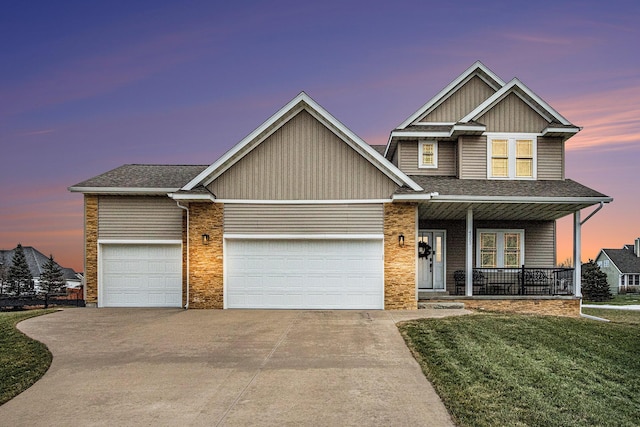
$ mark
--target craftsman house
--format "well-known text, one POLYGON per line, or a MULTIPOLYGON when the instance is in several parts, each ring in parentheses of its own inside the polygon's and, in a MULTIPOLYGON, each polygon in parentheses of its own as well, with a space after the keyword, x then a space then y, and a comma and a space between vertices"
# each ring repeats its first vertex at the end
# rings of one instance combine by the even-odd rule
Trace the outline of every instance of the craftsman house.
POLYGON ((597 264, 606 275, 612 294, 625 293, 640 293, 640 238, 636 238, 633 244, 626 244, 620 249, 601 249, 596 259, 597 264))
POLYGON ((579 269, 556 269, 555 220, 568 215, 574 215, 575 253, 580 251, 580 211, 586 207, 608 203, 613 199, 564 177, 565 142, 580 130, 518 80, 504 81, 478 61, 392 131, 386 146, 370 146, 304 92, 297 96, 211 165, 125 165, 70 187, 71 191, 85 194, 86 301, 101 306, 161 306, 207 308, 415 309, 419 298, 460 298, 472 305, 500 299, 523 307, 532 302, 566 310, 579 310, 579 269))

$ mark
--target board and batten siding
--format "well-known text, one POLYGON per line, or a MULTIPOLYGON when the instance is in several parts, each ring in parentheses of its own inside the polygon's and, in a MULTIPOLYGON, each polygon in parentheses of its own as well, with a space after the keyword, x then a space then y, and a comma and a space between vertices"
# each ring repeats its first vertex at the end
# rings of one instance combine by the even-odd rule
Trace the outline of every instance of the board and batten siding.
POLYGON ((539 137, 537 139, 537 180, 564 180, 564 144, 561 138, 539 137))
POLYGON ((452 176, 456 176, 456 163, 457 159, 456 148, 456 142, 444 141, 439 141, 437 151, 437 168, 418 168, 419 157, 419 141, 402 141, 398 143, 397 151, 399 154, 399 168, 405 173, 411 175, 427 175, 452 176))
POLYGON ((154 240, 182 240, 183 218, 183 210, 177 207, 176 202, 166 197, 124 196, 100 196, 98 202, 98 239, 154 240))
POLYGON ((459 162, 460 166, 459 177, 462 179, 487 179, 487 138, 484 136, 464 136, 459 138, 459 162))
POLYGON ((515 132, 526 133, 539 133, 550 123, 536 112, 516 95, 511 93, 483 115, 478 118, 477 121, 486 125, 486 132, 500 132, 511 133, 515 132))
POLYGON ((432 111, 425 116, 420 122, 446 122, 453 123, 458 121, 495 93, 493 89, 478 76, 474 76, 458 90, 432 111))
POLYGON ((334 234, 344 235, 353 234, 383 234, 383 204, 240 204, 226 203, 224 213, 224 232, 228 233, 253 235, 260 234, 334 234))
POLYGON ((220 199, 275 200, 328 200, 363 199, 388 199, 399 186, 305 110, 301 111, 210 184, 208 188, 220 199))

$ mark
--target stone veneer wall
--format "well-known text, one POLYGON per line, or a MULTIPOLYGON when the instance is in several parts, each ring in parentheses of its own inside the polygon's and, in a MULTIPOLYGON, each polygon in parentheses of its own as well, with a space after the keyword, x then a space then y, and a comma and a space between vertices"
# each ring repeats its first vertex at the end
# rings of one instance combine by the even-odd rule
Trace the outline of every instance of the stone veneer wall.
POLYGON ((84 263, 85 287, 85 301, 87 305, 96 305, 97 301, 97 290, 98 242, 98 196, 94 195, 84 195, 85 222, 84 226, 85 240, 85 259, 84 263))
POLYGON ((416 233, 417 205, 409 203, 384 203, 384 255, 385 309, 417 309, 416 286, 416 233), (398 238, 400 234, 404 234, 404 247, 399 246, 398 238))
POLYGON ((210 308, 223 309, 223 204, 206 202, 206 203, 189 203, 190 215, 189 220, 190 224, 188 232, 189 236, 190 275, 189 308, 210 308), (202 234, 207 234, 211 237, 208 245, 202 243, 202 234))
POLYGON ((459 302, 464 303, 466 309, 470 309, 523 314, 528 314, 549 315, 565 317, 580 317, 580 299, 576 298, 548 299, 543 299, 524 298, 520 299, 447 299, 447 302, 459 302))

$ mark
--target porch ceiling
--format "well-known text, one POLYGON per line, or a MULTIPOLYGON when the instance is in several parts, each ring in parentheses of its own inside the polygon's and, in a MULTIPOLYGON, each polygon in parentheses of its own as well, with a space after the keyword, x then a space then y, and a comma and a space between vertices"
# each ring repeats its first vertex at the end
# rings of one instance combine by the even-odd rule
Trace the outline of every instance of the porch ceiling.
POLYGON ((473 209, 474 220, 555 220, 571 214, 586 207, 593 206, 594 202, 576 203, 551 203, 537 202, 533 203, 499 202, 460 202, 440 201, 432 200, 419 202, 419 219, 456 220, 465 220, 468 208, 473 209))

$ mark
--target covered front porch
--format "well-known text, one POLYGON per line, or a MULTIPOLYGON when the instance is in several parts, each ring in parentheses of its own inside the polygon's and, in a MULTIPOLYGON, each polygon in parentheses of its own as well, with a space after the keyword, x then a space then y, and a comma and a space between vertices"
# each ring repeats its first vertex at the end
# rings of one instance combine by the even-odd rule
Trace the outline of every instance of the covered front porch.
MULTIPOLYGON (((497 183, 489 181, 459 183, 470 180, 436 179, 431 178, 420 184, 424 187, 437 189, 421 199, 414 195, 413 200, 418 204, 417 251, 417 292, 419 300, 445 298, 455 299, 464 298, 492 299, 501 298, 514 300, 571 299, 579 300, 581 296, 581 279, 580 257, 582 225, 608 201, 602 197, 585 197, 543 196, 544 190, 550 188, 547 183, 533 182, 518 186, 520 193, 528 191, 527 195, 511 196, 506 193, 515 183, 497 183), (556 253, 556 220, 569 215, 573 216, 573 259, 579 261, 573 266, 557 266, 556 253), (481 195, 442 195, 442 191, 463 190, 470 186, 480 188, 481 195), (592 207, 592 211, 582 218, 582 209, 592 207), (466 187, 456 190, 455 185, 466 187)), ((570 187, 566 191, 575 189, 576 183, 554 183, 554 186, 570 187)))

